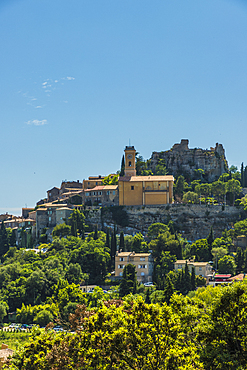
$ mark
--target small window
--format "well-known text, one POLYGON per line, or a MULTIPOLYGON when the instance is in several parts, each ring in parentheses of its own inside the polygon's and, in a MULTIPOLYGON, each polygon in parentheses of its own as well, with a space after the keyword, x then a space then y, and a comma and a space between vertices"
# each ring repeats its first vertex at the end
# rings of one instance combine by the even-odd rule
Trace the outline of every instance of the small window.
POLYGON ((202 271, 202 267, 199 267, 199 271, 202 271))
POLYGON ((49 222, 51 222, 51 217, 49 217, 49 222))
POLYGON ((96 185, 98 185, 98 182, 96 182, 96 185))
POLYGON ((88 182, 88 185, 90 185, 90 182, 88 182))
POLYGON ((131 186, 131 190, 134 190, 134 186, 131 186))
POLYGON ((141 272, 141 276, 145 276, 145 273, 143 272, 141 272))
POLYGON ((115 195, 115 191, 111 192, 114 194, 112 195, 115 195))
POLYGON ((86 192, 86 196, 89 196, 89 192, 86 192))
POLYGON ((129 167, 131 167, 131 161, 129 161, 129 167))
POLYGON ((110 191, 107 191, 107 195, 110 195, 110 191))
POLYGON ((124 261, 124 257, 120 257, 120 261, 124 261))
POLYGON ((123 272, 119 272, 121 273, 118 275, 122 276, 123 274, 123 272))

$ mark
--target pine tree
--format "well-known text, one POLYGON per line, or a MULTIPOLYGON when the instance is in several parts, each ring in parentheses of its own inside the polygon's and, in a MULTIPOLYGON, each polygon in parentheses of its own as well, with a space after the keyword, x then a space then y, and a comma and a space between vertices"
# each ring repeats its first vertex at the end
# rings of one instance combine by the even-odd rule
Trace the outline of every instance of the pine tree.
POLYGON ((122 230, 120 233, 120 239, 119 250, 123 252, 125 251, 125 246, 124 237, 124 233, 122 230))
POLYGON ((121 164, 120 176, 124 176, 125 174, 125 159, 123 154, 121 164))

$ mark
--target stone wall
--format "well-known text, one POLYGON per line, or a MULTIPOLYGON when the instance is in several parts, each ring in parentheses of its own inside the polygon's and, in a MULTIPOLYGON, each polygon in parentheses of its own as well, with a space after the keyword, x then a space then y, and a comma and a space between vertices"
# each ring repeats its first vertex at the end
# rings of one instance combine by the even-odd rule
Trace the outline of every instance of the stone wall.
MULTIPOLYGON (((222 232, 227 229, 230 229, 235 222, 246 216, 244 213, 243 208, 228 206, 227 205, 223 211, 222 206, 214 205, 193 205, 171 204, 173 205, 161 206, 134 206, 124 207, 129 217, 129 226, 124 228, 118 227, 118 231, 122 230, 126 233, 133 234, 137 232, 141 232, 145 235, 148 231, 148 227, 153 223, 157 222, 168 223, 171 219, 179 230, 179 231, 185 238, 192 241, 207 237, 212 225, 215 237, 221 237, 222 232)), ((85 214, 86 218, 86 222, 95 225, 96 223, 100 227, 113 227, 114 221, 111 216, 111 212, 104 212, 104 216, 102 218, 100 209, 96 209, 87 210, 85 214)))

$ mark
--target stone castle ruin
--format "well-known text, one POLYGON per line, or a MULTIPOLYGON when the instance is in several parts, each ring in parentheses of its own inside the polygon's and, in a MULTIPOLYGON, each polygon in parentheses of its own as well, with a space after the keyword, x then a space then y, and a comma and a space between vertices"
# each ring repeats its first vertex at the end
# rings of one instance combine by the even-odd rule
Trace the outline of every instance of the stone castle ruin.
POLYGON ((155 174, 155 168, 158 163, 159 159, 164 159, 169 173, 175 176, 184 175, 187 180, 193 180, 198 176, 195 170, 201 169, 205 172, 203 176, 204 180, 211 182, 217 180, 223 173, 228 172, 228 163, 225 156, 225 151, 222 144, 216 143, 216 147, 208 149, 195 148, 191 150, 188 146, 190 141, 186 139, 182 139, 180 144, 174 144, 171 149, 163 152, 153 152, 149 161, 149 167, 155 174))

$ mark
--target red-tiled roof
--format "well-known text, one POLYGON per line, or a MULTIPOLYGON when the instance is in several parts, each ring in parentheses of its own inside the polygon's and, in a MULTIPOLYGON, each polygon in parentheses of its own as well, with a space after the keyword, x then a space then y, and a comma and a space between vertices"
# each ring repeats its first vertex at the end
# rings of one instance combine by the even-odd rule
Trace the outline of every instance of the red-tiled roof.
POLYGON ((129 176, 119 177, 119 180, 117 181, 127 181, 134 182, 143 181, 147 182, 156 181, 174 181, 174 177, 171 175, 167 175, 165 176, 129 176))

